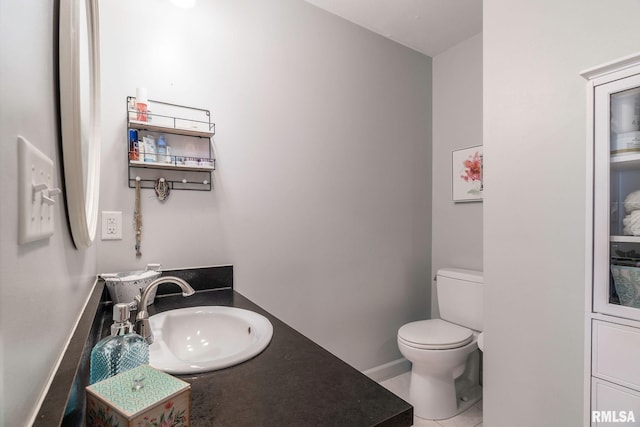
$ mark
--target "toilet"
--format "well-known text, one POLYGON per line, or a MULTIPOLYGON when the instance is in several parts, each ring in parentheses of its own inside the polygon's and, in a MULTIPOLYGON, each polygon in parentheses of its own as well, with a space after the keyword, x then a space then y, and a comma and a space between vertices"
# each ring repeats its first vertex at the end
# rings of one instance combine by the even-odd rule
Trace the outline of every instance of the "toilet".
POLYGON ((398 330, 397 340, 399 349, 403 356, 412 363, 409 401, 414 407, 414 414, 420 418, 436 420, 453 417, 471 406, 482 397, 482 389, 479 382, 479 363, 480 359, 477 339, 483 328, 483 273, 478 271, 450 268, 438 270, 436 280, 438 305, 441 318, 407 323, 398 330))

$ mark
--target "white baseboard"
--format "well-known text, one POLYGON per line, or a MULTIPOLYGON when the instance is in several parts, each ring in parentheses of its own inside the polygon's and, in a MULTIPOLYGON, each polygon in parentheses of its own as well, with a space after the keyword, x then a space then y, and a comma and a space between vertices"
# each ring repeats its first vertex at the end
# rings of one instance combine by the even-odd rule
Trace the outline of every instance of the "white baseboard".
POLYGON ((411 363, 404 358, 401 358, 379 366, 377 366, 361 372, 366 375, 375 381, 379 382, 402 374, 411 370, 411 363))

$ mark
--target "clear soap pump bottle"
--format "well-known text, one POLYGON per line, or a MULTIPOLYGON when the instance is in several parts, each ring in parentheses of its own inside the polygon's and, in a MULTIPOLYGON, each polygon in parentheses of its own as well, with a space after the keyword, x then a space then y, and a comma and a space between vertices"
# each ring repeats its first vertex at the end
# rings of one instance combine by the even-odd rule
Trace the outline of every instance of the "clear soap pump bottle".
POLYGON ((92 384, 149 362, 149 347, 146 341, 134 331, 133 326, 129 320, 130 313, 129 304, 120 303, 113 306, 113 318, 114 322, 111 328, 111 335, 98 342, 92 350, 90 362, 90 383, 92 384))

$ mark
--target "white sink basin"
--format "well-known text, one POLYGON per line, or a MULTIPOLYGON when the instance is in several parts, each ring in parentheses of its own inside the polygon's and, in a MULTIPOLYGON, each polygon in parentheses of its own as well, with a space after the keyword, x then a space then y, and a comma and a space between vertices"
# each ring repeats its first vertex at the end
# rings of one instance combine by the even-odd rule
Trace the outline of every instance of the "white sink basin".
POLYGON ((273 334, 273 327, 266 317, 251 311, 227 306, 201 306, 172 310, 153 315, 149 319, 154 338, 149 350, 149 361, 151 366, 169 373, 180 374, 200 373, 224 368, 238 364, 255 356, 264 350, 270 342, 273 334))

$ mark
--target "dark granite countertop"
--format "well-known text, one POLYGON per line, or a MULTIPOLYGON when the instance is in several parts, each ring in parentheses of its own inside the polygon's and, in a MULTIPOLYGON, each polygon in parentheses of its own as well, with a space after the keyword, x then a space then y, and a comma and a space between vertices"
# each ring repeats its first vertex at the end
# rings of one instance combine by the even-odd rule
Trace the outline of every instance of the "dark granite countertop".
POLYGON ((233 290, 218 290, 200 293, 188 298, 177 296, 158 299, 151 310, 150 314, 178 308, 205 305, 221 305, 238 307, 258 312, 270 320, 274 328, 273 340, 264 351, 251 360, 229 368, 204 374, 180 377, 192 385, 192 426, 381 426, 410 426, 413 422, 413 411, 410 405, 372 380, 353 368, 233 290))
MULTIPOLYGON (((252 310, 265 316, 271 321, 274 331, 272 341, 264 351, 250 360, 225 369, 201 374, 176 376, 191 384, 191 427, 262 426, 286 427, 325 426, 379 426, 392 427, 411 426, 413 422, 413 409, 411 405, 321 347, 232 289, 221 289, 200 291, 188 298, 177 295, 168 295, 158 298, 148 311, 151 315, 176 308, 210 305, 232 306, 252 310)), ((40 425, 57 425, 47 422, 48 414, 41 410, 40 425)), ((76 380, 83 377, 82 371, 88 368, 80 366, 76 380)), ((108 326, 108 321, 101 325, 103 333, 108 326)), ((64 421, 62 425, 74 425, 64 421)))

